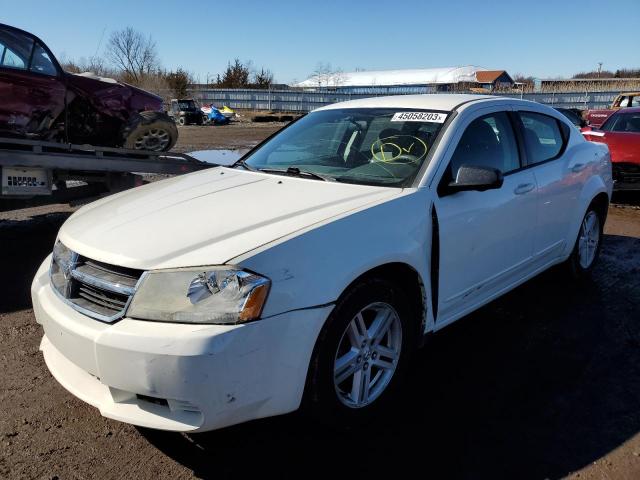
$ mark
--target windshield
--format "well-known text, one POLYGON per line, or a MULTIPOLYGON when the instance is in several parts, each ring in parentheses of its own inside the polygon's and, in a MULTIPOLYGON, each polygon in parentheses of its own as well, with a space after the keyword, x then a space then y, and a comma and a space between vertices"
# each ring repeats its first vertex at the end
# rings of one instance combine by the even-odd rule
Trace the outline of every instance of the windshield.
POLYGON ((319 111, 310 114, 293 124, 252 152, 245 159, 245 164, 254 169, 275 173, 304 172, 343 182, 385 186, 406 187, 414 180, 449 112, 379 108, 360 109, 336 109, 319 111))
POLYGON ((618 112, 613 115, 602 125, 601 130, 605 131, 620 132, 625 132, 640 133, 640 112, 628 113, 630 112, 618 112))
POLYGON ((194 101, 192 100, 188 100, 190 101, 179 101, 178 104, 180 110, 191 110, 196 109, 196 106, 194 101))

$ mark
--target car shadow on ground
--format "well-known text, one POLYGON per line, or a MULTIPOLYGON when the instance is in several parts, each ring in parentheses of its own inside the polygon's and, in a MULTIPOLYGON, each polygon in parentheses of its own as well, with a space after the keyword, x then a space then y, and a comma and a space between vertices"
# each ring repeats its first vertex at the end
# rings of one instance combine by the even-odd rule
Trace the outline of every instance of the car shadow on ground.
POLYGON ((339 431, 308 421, 298 414, 256 421, 214 432, 187 435, 139 429, 149 442, 202 478, 289 477, 340 477, 369 475, 430 474, 440 478, 558 478, 596 461, 640 431, 640 262, 640 239, 607 235, 593 281, 578 283, 567 279, 556 267, 475 313, 434 335, 426 347, 416 354, 399 406, 363 428, 339 431))
POLYGON ((15 221, 6 220, 0 221, 0 255, 2 294, 0 298, 0 313, 11 312, 31 307, 30 286, 33 278, 42 261, 47 257, 52 250, 59 228, 72 213, 55 213, 35 216, 27 220, 15 221))

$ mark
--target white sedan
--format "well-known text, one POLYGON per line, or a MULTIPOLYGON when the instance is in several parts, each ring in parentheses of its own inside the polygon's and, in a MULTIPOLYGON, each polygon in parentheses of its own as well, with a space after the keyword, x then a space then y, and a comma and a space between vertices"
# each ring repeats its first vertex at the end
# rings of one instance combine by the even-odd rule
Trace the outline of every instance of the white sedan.
POLYGON ((176 431, 202 431, 293 411, 304 405, 319 416, 343 423, 366 417, 393 398, 411 352, 428 333, 439 330, 559 262, 580 278, 589 274, 598 256, 612 185, 610 157, 606 146, 586 141, 563 115, 546 106, 514 99, 464 95, 420 95, 367 99, 335 104, 314 111, 262 143, 235 164, 157 182, 102 199, 75 212, 61 228, 52 255, 44 261, 32 284, 34 311, 45 332, 40 346, 49 370, 64 387, 108 417, 141 426, 176 431))

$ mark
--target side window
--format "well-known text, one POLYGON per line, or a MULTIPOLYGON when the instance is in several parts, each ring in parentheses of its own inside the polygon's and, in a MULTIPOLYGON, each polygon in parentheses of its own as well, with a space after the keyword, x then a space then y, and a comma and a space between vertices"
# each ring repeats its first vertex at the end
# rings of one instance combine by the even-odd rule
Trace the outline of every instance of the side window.
POLYGON ((465 165, 490 167, 498 169, 504 174, 520 168, 519 154, 512 126, 507 114, 503 111, 478 118, 468 125, 461 138, 451 159, 449 177, 455 181, 460 166, 465 165))
POLYGON ((49 55, 46 51, 40 44, 36 44, 35 49, 33 53, 32 59, 30 67, 30 71, 47 75, 53 76, 57 75, 57 71, 49 55))
POLYGON ((27 70, 32 51, 34 42, 32 38, 11 30, 4 30, 0 29, 0 66, 7 68, 27 70))
POLYGON ((559 155, 563 148, 565 141, 559 123, 555 118, 542 114, 530 112, 519 112, 520 117, 524 128, 524 135, 525 145, 527 152, 528 164, 535 164, 552 159, 559 155))
POLYGON ((635 133, 640 132, 640 113, 625 113, 619 112, 609 117, 601 129, 604 131, 621 132, 631 132, 635 133))
POLYGON ((631 105, 629 106, 634 107, 639 107, 640 105, 640 96, 636 96, 632 97, 631 105))
POLYGON ((623 108, 625 107, 629 107, 629 103, 630 97, 626 96, 622 97, 619 103, 619 107, 623 108))

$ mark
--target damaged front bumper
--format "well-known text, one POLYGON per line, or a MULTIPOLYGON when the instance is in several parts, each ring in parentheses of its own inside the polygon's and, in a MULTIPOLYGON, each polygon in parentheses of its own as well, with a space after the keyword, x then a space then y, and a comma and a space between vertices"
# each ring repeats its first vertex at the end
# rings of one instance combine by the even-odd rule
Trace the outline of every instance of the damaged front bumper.
POLYGON ((49 283, 48 268, 51 261, 47 258, 33 280, 32 295, 36 319, 45 329, 40 348, 49 370, 62 386, 84 401, 96 407, 106 417, 145 427, 176 431, 206 431, 264 417, 287 413, 297 409, 302 398, 308 366, 316 339, 332 306, 285 313, 244 325, 209 325, 175 324, 124 319, 114 324, 105 324, 82 315, 60 300, 54 293, 49 283))

